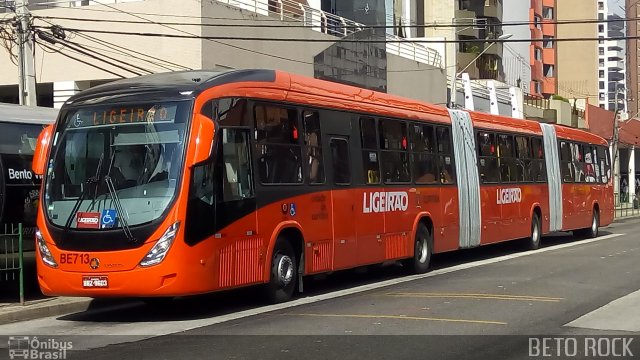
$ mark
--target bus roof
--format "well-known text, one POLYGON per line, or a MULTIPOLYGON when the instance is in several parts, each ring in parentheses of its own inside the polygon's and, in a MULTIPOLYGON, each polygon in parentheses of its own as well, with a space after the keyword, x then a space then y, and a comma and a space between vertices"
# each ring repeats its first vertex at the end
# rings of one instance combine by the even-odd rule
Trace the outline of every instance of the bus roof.
POLYGON ((258 82, 275 82, 275 70, 238 70, 218 71, 194 70, 192 71, 184 71, 160 73, 113 81, 108 83, 87 89, 71 97, 67 103, 80 102, 98 97, 104 97, 142 93, 165 93, 170 96, 174 96, 180 93, 193 96, 211 87, 228 83, 249 81, 258 82))
POLYGON ((43 107, 34 107, 12 104, 4 104, 0 104, 0 122, 6 122, 28 124, 50 124, 55 122, 59 111, 58 109, 43 107))

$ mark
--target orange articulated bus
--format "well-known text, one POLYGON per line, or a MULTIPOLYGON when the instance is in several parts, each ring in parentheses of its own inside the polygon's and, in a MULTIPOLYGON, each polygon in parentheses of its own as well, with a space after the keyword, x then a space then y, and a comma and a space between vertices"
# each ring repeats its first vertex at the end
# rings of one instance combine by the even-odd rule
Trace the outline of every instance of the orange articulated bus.
POLYGON ((34 171, 44 176, 36 233, 39 284, 44 294, 101 297, 165 297, 190 295, 261 284, 273 302, 287 301, 301 287, 303 276, 396 260, 413 272, 427 272, 432 254, 523 238, 531 249, 539 248, 541 235, 554 231, 573 231, 588 237, 598 236, 598 227, 613 222, 613 195, 607 141, 588 132, 524 120, 443 108, 395 96, 278 71, 240 70, 224 72, 197 71, 160 74, 118 81, 81 92, 65 103, 55 124, 42 131, 34 160, 34 171))

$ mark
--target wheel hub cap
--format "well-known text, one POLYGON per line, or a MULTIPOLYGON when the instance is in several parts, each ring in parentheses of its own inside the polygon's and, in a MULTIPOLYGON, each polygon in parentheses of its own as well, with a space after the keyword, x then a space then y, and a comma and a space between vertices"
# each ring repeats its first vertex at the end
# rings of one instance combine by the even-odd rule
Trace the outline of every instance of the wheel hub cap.
POLYGON ((283 286, 287 286, 292 280, 294 271, 293 267, 293 263, 290 257, 284 255, 280 260, 277 267, 278 280, 283 286))
POLYGON ((419 258, 419 262, 421 263, 425 263, 427 259, 428 253, 428 246, 425 240, 423 238, 419 243, 419 254, 420 254, 419 258))

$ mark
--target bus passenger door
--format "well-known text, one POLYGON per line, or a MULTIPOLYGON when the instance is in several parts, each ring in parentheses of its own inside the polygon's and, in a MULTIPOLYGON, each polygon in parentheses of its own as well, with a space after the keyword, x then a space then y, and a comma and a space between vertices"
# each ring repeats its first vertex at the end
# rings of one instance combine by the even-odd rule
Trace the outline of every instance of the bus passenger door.
POLYGON ((342 136, 330 135, 329 139, 331 162, 331 168, 332 184, 331 197, 333 232, 334 254, 334 269, 338 269, 347 268, 355 265, 357 254, 357 239, 355 233, 355 205, 353 196, 350 186, 352 182, 349 143, 349 136, 342 136))
POLYGON ((261 258, 263 239, 256 234, 257 227, 256 204, 250 146, 250 130, 245 128, 222 128, 221 138, 219 142, 218 175, 219 186, 217 190, 216 227, 221 233, 220 263, 233 264, 232 270, 233 274, 226 274, 228 279, 233 279, 233 283, 224 284, 230 286, 235 286, 262 281, 264 263, 261 258))

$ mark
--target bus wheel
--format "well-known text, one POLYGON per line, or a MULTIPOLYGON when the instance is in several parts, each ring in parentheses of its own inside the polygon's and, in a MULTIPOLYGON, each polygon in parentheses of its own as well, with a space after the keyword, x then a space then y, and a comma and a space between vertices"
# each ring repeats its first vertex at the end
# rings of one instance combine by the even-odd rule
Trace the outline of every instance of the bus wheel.
POLYGON ((271 274, 270 281, 267 285, 266 290, 267 299, 272 303, 279 303, 287 301, 292 297, 294 291, 297 278, 297 266, 295 253, 290 243, 285 238, 279 238, 276 243, 273 253, 271 265, 271 274))
POLYGON ((535 212, 532 217, 531 234, 526 247, 530 250, 535 250, 539 248, 541 243, 541 223, 540 216, 535 212))
POLYGON ((594 238, 598 237, 599 233, 599 225, 600 227, 599 218, 599 212, 594 208, 592 213, 592 217, 591 226, 588 228, 576 230, 574 232, 574 236, 584 238, 594 238))
POLYGON ((408 272, 416 274, 424 273, 428 271, 432 254, 432 250, 433 240, 432 235, 428 228, 423 223, 419 223, 416 234, 414 254, 413 258, 407 259, 403 261, 403 265, 408 272))

